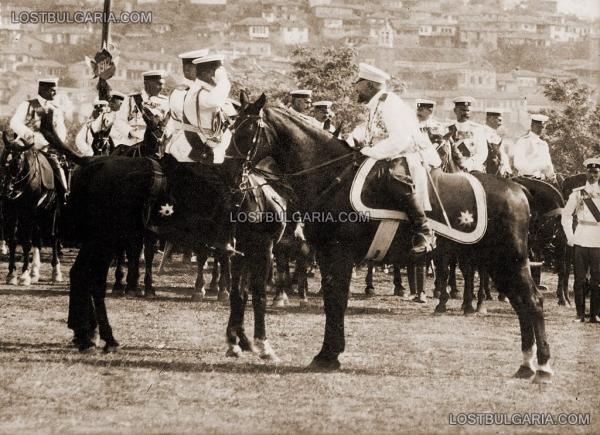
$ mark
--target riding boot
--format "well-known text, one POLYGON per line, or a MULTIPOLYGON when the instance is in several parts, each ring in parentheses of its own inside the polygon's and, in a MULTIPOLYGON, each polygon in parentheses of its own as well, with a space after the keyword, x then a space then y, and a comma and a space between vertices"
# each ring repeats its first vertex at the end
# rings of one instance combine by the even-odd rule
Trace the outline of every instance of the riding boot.
POLYGON ((435 247, 435 236, 429 224, 426 216, 415 194, 412 193, 405 196, 404 202, 406 206, 406 211, 412 224, 415 235, 412 242, 413 246, 410 252, 414 255, 420 255, 432 251, 435 247))

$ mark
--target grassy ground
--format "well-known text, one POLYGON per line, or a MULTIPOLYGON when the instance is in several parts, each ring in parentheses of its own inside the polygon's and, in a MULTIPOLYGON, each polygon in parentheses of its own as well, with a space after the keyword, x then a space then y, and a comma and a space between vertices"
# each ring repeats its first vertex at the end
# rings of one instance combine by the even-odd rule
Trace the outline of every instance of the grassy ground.
MULTIPOLYGON (((190 303, 187 288, 193 284, 192 268, 171 265, 158 280, 158 300, 108 299, 107 304, 115 335, 124 347, 118 354, 81 355, 69 346, 70 332, 66 327, 67 285, 50 285, 47 262, 43 267, 42 282, 27 289, 0 285, 0 432, 5 433, 353 433, 497 433, 503 430, 522 433, 600 433, 599 384, 600 369, 599 325, 573 323, 574 309, 559 308, 551 294, 546 299, 547 330, 553 354, 554 384, 542 386, 511 378, 521 362, 520 342, 517 318, 507 303, 491 302, 488 316, 462 317, 459 301, 450 301, 450 313, 434 317, 432 299, 426 306, 391 296, 391 275, 376 274, 377 298, 363 298, 363 272, 354 280, 347 320, 347 349, 341 358, 343 369, 340 373, 311 373, 303 370, 320 347, 324 324, 321 300, 313 294, 308 307, 300 308, 295 298, 287 309, 269 310, 267 327, 270 341, 283 362, 274 367, 251 355, 238 360, 226 359, 224 337, 228 308, 211 297, 202 302, 190 303), (450 426, 448 416, 466 412, 535 413, 591 413, 591 426, 450 426)), ((246 323, 251 334, 253 317, 249 311, 246 323)), ((318 290, 317 279, 311 280, 311 293, 318 290)), ((545 275, 544 279, 554 289, 553 277, 545 275)))

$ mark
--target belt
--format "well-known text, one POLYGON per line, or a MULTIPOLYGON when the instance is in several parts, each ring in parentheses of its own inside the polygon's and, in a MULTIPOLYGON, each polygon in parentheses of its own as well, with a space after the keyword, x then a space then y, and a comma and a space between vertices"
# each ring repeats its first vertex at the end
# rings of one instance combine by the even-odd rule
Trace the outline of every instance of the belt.
POLYGON ((583 221, 581 220, 577 222, 579 224, 577 225, 592 226, 600 226, 600 222, 594 221, 583 221))

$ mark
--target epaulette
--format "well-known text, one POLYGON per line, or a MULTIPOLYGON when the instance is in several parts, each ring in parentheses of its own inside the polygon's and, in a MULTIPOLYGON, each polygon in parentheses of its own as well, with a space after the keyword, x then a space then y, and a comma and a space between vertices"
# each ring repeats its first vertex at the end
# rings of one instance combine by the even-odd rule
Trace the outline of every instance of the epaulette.
POLYGON ((181 84, 177 86, 176 85, 175 90, 185 91, 190 89, 190 86, 186 84, 181 84))
POLYGON ((379 98, 379 102, 385 102, 388 96, 388 94, 384 92, 384 93, 381 94, 379 98))
POLYGON ((580 191, 586 188, 584 187, 586 186, 580 186, 582 187, 577 187, 572 190, 572 192, 575 192, 580 191))

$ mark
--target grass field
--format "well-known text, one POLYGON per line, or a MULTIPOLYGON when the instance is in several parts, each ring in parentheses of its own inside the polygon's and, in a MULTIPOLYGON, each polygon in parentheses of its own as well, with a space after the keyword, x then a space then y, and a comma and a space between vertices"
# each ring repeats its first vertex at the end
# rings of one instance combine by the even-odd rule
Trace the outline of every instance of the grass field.
MULTIPOLYGON (((498 433, 502 431, 525 433, 600 433, 600 325, 573 323, 574 308, 558 307, 552 294, 546 295, 545 308, 555 376, 553 384, 540 386, 511 377, 521 363, 520 340, 517 318, 508 303, 489 302, 487 316, 461 316, 460 301, 450 301, 448 315, 433 316, 433 299, 426 306, 391 296, 391 275, 376 274, 376 297, 364 299, 363 270, 354 281, 347 319, 347 350, 341 357, 341 373, 312 373, 304 370, 320 347, 324 325, 321 299, 316 296, 318 277, 312 280, 310 306, 301 308, 294 297, 288 309, 269 309, 267 323, 269 338, 282 363, 274 366, 252 355, 239 359, 226 359, 224 334, 229 308, 210 296, 203 302, 190 303, 188 289, 193 283, 193 269, 172 264, 158 280, 158 300, 111 298, 107 300, 110 319, 122 348, 118 354, 81 355, 69 345, 71 335, 66 325, 68 286, 49 284, 49 265, 43 264, 42 282, 25 289, 0 285, 0 433, 287 433, 498 433), (467 412, 526 413, 591 413, 590 425, 450 426, 448 416, 467 412)), ((246 322, 251 337, 253 317, 249 309, 246 322)), ((544 275, 544 281, 554 289, 554 276, 544 275)), ((66 253, 65 273, 73 254, 66 253)), ((429 281, 427 293, 431 296, 433 282, 429 281)))

